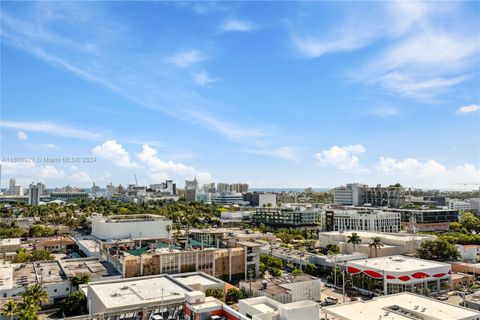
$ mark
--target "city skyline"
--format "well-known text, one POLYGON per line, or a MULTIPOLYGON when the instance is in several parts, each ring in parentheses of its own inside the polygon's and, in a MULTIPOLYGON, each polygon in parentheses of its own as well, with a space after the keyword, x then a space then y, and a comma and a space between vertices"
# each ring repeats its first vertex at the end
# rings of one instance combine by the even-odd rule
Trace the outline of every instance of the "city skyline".
POLYGON ((388 185, 398 182, 407 187, 476 190, 480 181, 480 103, 478 92, 480 86, 478 29, 480 25, 480 4, 473 2, 424 2, 354 3, 245 3, 95 2, 23 3, 3 2, 1 15, 2 89, 0 118, 2 170, 0 185, 5 189, 10 178, 15 177, 19 185, 27 186, 33 181, 42 181, 46 186, 58 187, 69 184, 82 187, 133 182, 136 174, 139 184, 146 185, 171 179, 179 183, 196 176, 202 184, 212 181, 245 182, 252 188, 329 188, 353 182, 388 185), (10 160, 27 157, 34 161, 18 162, 10 160))

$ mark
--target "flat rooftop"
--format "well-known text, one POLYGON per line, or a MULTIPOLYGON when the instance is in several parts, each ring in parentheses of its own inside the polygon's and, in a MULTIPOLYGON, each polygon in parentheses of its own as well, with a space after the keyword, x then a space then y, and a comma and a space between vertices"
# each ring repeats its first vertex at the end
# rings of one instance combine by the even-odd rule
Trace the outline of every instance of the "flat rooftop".
POLYGON ((175 280, 176 280, 189 287, 193 285, 199 284, 203 286, 207 286, 212 285, 223 283, 223 281, 217 279, 209 276, 205 274, 197 273, 199 274, 192 274, 183 276, 182 274, 174 275, 171 276, 175 278, 175 280))
POLYGON ((11 289, 13 286, 13 269, 11 265, 3 265, 1 266, 0 267, 0 290, 11 289))
POLYGON ((391 256, 374 258, 358 260, 349 261, 348 264, 350 266, 356 266, 367 267, 372 269, 383 270, 393 272, 404 272, 443 267, 447 266, 450 267, 450 265, 448 264, 427 260, 398 255, 396 256, 391 256))
POLYGON ((435 238, 437 237, 430 235, 415 234, 415 235, 407 233, 381 233, 377 232, 359 231, 353 231, 347 231, 339 232, 341 231, 336 231, 320 232, 320 236, 324 235, 327 236, 342 236, 346 237, 351 235, 353 233, 357 233, 362 239, 363 237, 368 238, 379 237, 384 239, 407 240, 419 240, 435 238))
POLYGON ((33 263, 36 275, 39 282, 46 283, 60 282, 64 281, 68 279, 64 273, 58 261, 49 261, 47 262, 35 262, 33 263))
MULTIPOLYGON (((284 285, 292 283, 304 282, 307 281, 318 280, 320 279, 309 275, 304 274, 297 276, 287 275, 280 277, 272 278, 268 280, 263 279, 255 280, 257 281, 252 281, 251 285, 252 289, 261 290, 273 296, 286 294, 292 291, 284 285), (267 288, 262 290, 264 281, 267 281, 267 288)), ((249 286, 250 286, 250 282, 244 282, 249 286)))
POLYGON ((8 238, 4 239, 0 239, 0 246, 8 246, 17 245, 19 246, 21 242, 20 238, 8 238))
POLYGON ((123 279, 93 283, 88 285, 88 294, 92 293, 96 295, 106 309, 127 308, 133 308, 147 304, 160 303, 167 303, 183 301, 185 293, 192 290, 182 285, 171 278, 166 276, 150 276, 146 277, 127 279, 123 279))
POLYGON ((116 276, 120 276, 120 273, 109 263, 105 261, 100 261, 95 258, 88 258, 84 259, 63 260, 60 262, 62 266, 63 270, 67 277, 71 278, 77 275, 89 275, 92 280, 96 280, 105 277, 116 276))
POLYGON ((37 283, 36 274, 32 263, 27 263, 25 264, 13 264, 11 265, 13 276, 12 288, 29 286, 37 283))
POLYGON ((480 317, 480 312, 455 305, 450 304, 415 294, 403 292, 402 293, 378 297, 368 301, 360 301, 321 308, 325 313, 336 318, 353 320, 362 319, 414 320, 416 319, 447 320, 470 319, 470 317, 480 317), (389 317, 385 316, 387 311, 389 317), (398 308, 391 308, 396 305, 398 308), (412 314, 418 317, 411 317, 412 314), (408 317, 407 313, 411 314, 408 317))

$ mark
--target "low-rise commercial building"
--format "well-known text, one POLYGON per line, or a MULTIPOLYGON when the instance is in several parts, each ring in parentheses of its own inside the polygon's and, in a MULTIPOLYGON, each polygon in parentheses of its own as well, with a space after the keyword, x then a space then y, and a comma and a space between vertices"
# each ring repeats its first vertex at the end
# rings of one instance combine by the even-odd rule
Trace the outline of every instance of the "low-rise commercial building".
POLYGON ((288 275, 269 279, 261 279, 250 281, 244 281, 240 282, 240 288, 245 291, 254 296, 264 296, 282 303, 288 303, 306 300, 319 301, 321 300, 321 279, 305 274, 297 276, 288 275))
POLYGON ((293 302, 284 304, 264 296, 239 300, 239 311, 241 314, 249 319, 260 320, 274 319, 291 320, 310 320, 318 318, 318 308, 315 302, 308 300, 293 302))
POLYGON ((325 307, 321 309, 325 314, 325 319, 346 320, 372 319, 399 320, 464 320, 478 320, 480 317, 480 313, 471 309, 466 308, 411 293, 405 292, 386 296, 377 297, 371 300, 354 302, 325 307))
POLYGON ((417 248, 419 248, 424 241, 437 239, 432 235, 413 234, 403 233, 383 233, 359 231, 333 231, 329 232, 319 232, 319 243, 320 247, 326 247, 334 244, 338 245, 341 253, 353 252, 353 245, 347 242, 352 233, 356 233, 360 237, 361 241, 359 244, 355 245, 355 251, 362 253, 370 257, 376 257, 409 254, 415 253, 417 248), (383 246, 376 248, 372 248, 370 245, 374 238, 379 238, 383 246))
POLYGON ((107 278, 111 279, 122 277, 111 265, 97 259, 88 258, 84 259, 75 259, 39 262, 20 264, 15 264, 5 265, 0 268, 0 276, 4 283, 0 288, 0 298, 12 298, 20 296, 27 287, 37 284, 41 284, 48 293, 49 303, 55 303, 69 295, 73 290, 70 279, 78 275, 88 275, 90 279, 95 280, 107 278))
POLYGON ((251 222, 258 225, 261 224, 268 226, 284 228, 296 228, 317 226, 319 219, 319 211, 314 209, 308 210, 297 208, 257 208, 255 212, 251 216, 251 222))
POLYGON ((392 294, 402 292, 410 292, 427 294, 431 292, 438 292, 446 290, 451 287, 451 267, 449 264, 397 255, 393 256, 350 261, 347 262, 347 271, 352 278, 353 287, 357 288, 360 291, 370 294, 392 294))
POLYGON ((453 222, 458 222, 459 218, 459 211, 452 209, 405 209, 383 208, 384 211, 391 212, 400 213, 401 217, 401 222, 402 228, 410 232, 427 231, 443 231, 448 229, 449 225, 453 222))
POLYGON ((250 206, 255 207, 276 207, 277 205, 277 199, 276 194, 272 193, 254 192, 251 192, 243 194, 243 200, 248 202, 250 206))
POLYGON ((102 240, 115 239, 138 238, 145 238, 168 239, 169 235, 166 229, 167 227, 172 225, 172 221, 165 218, 166 217, 155 215, 134 215, 106 216, 94 215, 92 218, 92 235, 102 240))

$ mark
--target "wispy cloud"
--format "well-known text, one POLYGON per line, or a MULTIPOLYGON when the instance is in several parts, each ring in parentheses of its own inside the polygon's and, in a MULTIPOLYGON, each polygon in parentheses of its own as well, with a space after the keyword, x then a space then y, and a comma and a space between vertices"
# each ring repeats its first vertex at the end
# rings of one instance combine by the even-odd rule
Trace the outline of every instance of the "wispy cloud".
POLYGON ((180 67, 184 68, 189 67, 201 61, 205 60, 205 58, 201 52, 197 50, 189 50, 185 51, 182 51, 174 54, 166 58, 165 61, 174 65, 180 67))
POLYGON ((208 87, 209 84, 219 81, 215 78, 211 78, 209 74, 205 71, 200 71, 202 72, 196 72, 192 74, 192 78, 194 82, 203 87, 208 87))
POLYGON ((219 27, 220 30, 224 32, 233 32, 235 31, 240 32, 244 32, 251 31, 255 29, 255 25, 252 23, 247 21, 235 19, 231 19, 224 21, 219 27))
POLYGON ((457 113, 462 114, 467 114, 475 112, 480 111, 480 105, 466 105, 468 106, 463 106, 458 109, 457 112, 457 113))
MULTIPOLYGON (((72 20, 71 24, 77 29, 87 32, 85 38, 93 40, 87 43, 79 43, 56 32, 54 26, 58 26, 56 16, 44 16, 32 7, 33 16, 24 15, 24 19, 12 18, 9 12, 3 12, 1 17, 2 29, 1 33, 3 44, 18 48, 56 67, 62 68, 81 78, 101 85, 146 108, 164 113, 187 123, 218 132, 227 137, 248 144, 249 138, 264 136, 264 129, 245 127, 240 119, 238 123, 218 117, 219 110, 226 108, 215 101, 207 99, 177 78, 178 71, 159 68, 150 61, 158 61, 158 54, 153 52, 151 56, 134 52, 135 39, 130 36, 127 24, 122 26, 121 34, 123 39, 112 37, 102 38, 103 29, 99 26, 95 28, 99 20, 114 24, 114 17, 85 14, 81 21, 72 20), (88 50, 78 50, 84 47, 95 48, 95 54, 88 50), (121 56, 116 53, 120 51, 130 53, 121 56), (113 54, 117 59, 109 59, 113 54)), ((176 66, 187 67, 206 59, 199 50, 189 50, 176 53, 165 60, 176 66)), ((63 16, 62 21, 70 19, 63 16)))
POLYGON ((36 132, 65 137, 77 138, 81 139, 92 140, 96 140, 100 138, 101 134, 97 133, 87 130, 77 128, 66 125, 53 123, 54 122, 41 122, 29 121, 25 122, 13 121, 0 121, 0 126, 6 128, 23 130, 29 132, 36 132))
POLYGON ((353 79, 371 85, 376 85, 393 94, 403 95, 430 102, 455 86, 469 79, 472 67, 477 66, 480 47, 476 30, 462 23, 462 18, 454 4, 405 1, 380 2, 373 8, 357 4, 353 10, 350 5, 338 23, 326 31, 322 30, 321 35, 310 33, 319 31, 314 28, 310 29, 314 31, 292 31, 292 42, 296 49, 306 58, 318 58, 331 53, 356 50, 379 44, 380 50, 376 50, 377 54, 370 54, 364 63, 354 71, 349 72, 353 79))
POLYGON ((17 138, 20 140, 27 140, 28 138, 26 134, 22 131, 19 131, 17 134, 17 138))

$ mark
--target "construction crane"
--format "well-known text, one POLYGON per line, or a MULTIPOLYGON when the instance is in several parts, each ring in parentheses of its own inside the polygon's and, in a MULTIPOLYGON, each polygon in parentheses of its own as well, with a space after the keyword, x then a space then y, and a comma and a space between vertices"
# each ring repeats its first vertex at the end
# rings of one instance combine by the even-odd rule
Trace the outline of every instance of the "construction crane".
POLYGON ((138 182, 136 174, 134 174, 135 182, 135 183, 138 188, 138 182))

